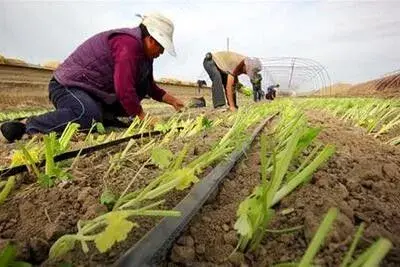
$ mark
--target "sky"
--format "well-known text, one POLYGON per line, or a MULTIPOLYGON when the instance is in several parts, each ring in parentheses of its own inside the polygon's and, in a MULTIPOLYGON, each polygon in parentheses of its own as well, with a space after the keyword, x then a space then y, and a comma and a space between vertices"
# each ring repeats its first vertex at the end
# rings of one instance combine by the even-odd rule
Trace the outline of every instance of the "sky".
MULTIPOLYGON (((16 57, 31 63, 39 64, 49 60, 63 60, 82 42, 96 33, 114 28, 135 27, 141 21, 134 15, 157 11, 172 19, 175 25, 174 40, 177 53, 176 59, 167 53, 154 61, 154 74, 156 78, 171 77, 179 79, 194 81, 207 78, 202 64, 204 56, 207 52, 225 50, 228 36, 230 43, 230 50, 249 56, 255 56, 263 58, 286 57, 297 57, 311 59, 320 63, 328 71, 331 83, 340 82, 356 83, 379 77, 385 73, 400 69, 400 1, 216 1, 178 1, 174 0, 156 1, 34 1, 0 0, 0 54, 9 57, 16 57)), ((289 78, 287 75, 277 78, 282 81, 289 78)))

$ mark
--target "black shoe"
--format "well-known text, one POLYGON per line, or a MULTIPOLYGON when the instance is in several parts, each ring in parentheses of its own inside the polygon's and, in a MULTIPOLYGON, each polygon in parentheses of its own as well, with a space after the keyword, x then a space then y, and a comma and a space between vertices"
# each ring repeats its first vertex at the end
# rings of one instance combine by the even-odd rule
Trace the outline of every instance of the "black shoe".
POLYGON ((6 122, 0 125, 0 140, 4 142, 8 142, 12 143, 16 140, 20 140, 26 132, 26 128, 25 124, 17 121, 9 121, 11 122, 6 122))

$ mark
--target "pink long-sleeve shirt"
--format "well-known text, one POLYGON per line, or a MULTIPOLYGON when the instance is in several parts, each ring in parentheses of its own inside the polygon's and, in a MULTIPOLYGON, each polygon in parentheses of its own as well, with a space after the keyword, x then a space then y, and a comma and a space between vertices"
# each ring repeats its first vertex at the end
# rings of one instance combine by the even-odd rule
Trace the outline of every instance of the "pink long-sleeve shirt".
POLYGON ((109 43, 114 61, 114 85, 117 98, 126 112, 130 116, 139 115, 142 111, 142 107, 140 103, 146 94, 155 100, 161 102, 163 97, 166 93, 165 91, 157 86, 154 81, 153 74, 150 74, 150 83, 149 88, 142 88, 138 86, 139 74, 138 70, 142 57, 137 56, 143 54, 143 48, 137 40, 129 35, 125 34, 116 34, 109 39, 109 43))

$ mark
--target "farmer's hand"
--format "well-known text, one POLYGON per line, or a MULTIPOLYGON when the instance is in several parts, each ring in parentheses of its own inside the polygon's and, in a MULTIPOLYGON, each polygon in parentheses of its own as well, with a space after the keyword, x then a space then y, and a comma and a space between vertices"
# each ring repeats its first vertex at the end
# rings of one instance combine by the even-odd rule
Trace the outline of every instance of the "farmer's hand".
POLYGON ((184 106, 184 105, 182 101, 167 93, 165 93, 162 99, 163 102, 173 106, 174 107, 176 111, 180 111, 184 106))
POLYGON ((237 111, 236 107, 232 106, 231 107, 230 105, 229 110, 233 112, 237 111))
POLYGON ((180 111, 181 109, 185 107, 183 102, 181 100, 177 99, 174 100, 172 104, 176 111, 180 111))

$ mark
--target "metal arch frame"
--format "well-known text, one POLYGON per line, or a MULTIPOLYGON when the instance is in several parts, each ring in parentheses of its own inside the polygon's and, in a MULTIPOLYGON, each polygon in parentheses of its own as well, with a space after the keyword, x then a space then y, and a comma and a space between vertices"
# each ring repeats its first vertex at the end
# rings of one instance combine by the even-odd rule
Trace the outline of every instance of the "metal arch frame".
POLYGON ((278 82, 279 83, 287 84, 288 89, 297 92, 310 92, 319 90, 321 94, 332 94, 331 89, 331 80, 327 69, 321 64, 313 59, 297 57, 270 57, 268 58, 260 58, 263 67, 262 72, 264 79, 264 86, 268 86, 267 82, 270 81, 274 83, 278 82), (304 85, 307 85, 311 83, 311 88, 304 88, 304 85), (264 78, 268 77, 268 81, 264 78))

